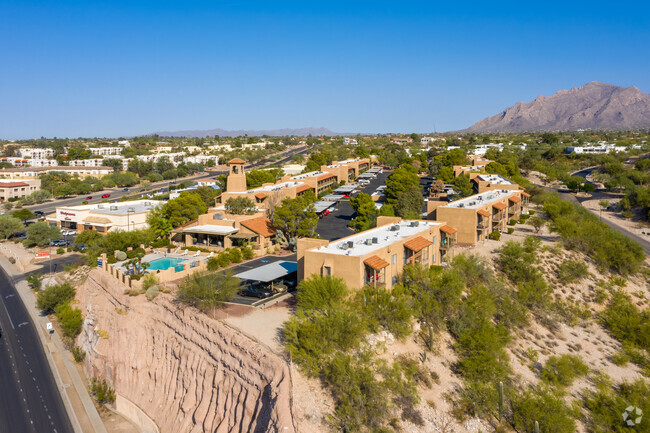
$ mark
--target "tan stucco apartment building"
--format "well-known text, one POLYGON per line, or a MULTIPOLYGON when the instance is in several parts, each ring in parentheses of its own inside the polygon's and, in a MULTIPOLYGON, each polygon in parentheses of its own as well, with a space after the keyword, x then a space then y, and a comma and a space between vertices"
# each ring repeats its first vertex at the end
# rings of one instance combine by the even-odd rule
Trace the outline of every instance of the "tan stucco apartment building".
POLYGON ((429 218, 438 221, 448 221, 457 230, 456 241, 461 244, 474 244, 486 239, 489 234, 494 231, 502 232, 506 230, 508 221, 512 219, 519 219, 522 211, 527 205, 529 195, 523 192, 504 189, 492 190, 461 199, 444 205, 440 202, 429 201, 429 218))
POLYGON ((364 171, 370 168, 371 160, 367 158, 357 158, 355 159, 350 159, 342 161, 338 161, 334 162, 330 165, 326 165, 321 167, 320 171, 330 173, 336 175, 336 182, 341 183, 348 183, 353 181, 364 171))
POLYGON ((64 172, 72 176, 77 176, 82 179, 91 176, 99 178, 112 173, 114 171, 112 167, 106 167, 102 166, 98 167, 82 167, 60 166, 54 167, 37 167, 23 168, 1 169, 0 172, 0 178, 13 179, 37 179, 40 175, 52 172, 64 172))
POLYGON ((317 195, 330 188, 337 183, 337 178, 335 174, 321 171, 312 171, 314 172, 305 173, 293 176, 286 176, 282 178, 282 181, 287 182, 301 182, 307 184, 314 190, 317 195))
POLYGON ((398 276, 406 264, 419 263, 426 265, 439 265, 441 261, 441 236, 451 239, 456 233, 442 222, 415 220, 403 220, 397 217, 379 217, 376 228, 355 234, 332 242, 320 239, 304 238, 298 240, 298 277, 299 281, 312 275, 330 275, 342 278, 351 289, 360 289, 366 285, 392 287, 396 284, 398 276))
POLYGON ((0 201, 7 201, 14 198, 22 198, 40 189, 41 181, 40 179, 27 179, 18 181, 8 179, 10 180, 0 180, 0 201))

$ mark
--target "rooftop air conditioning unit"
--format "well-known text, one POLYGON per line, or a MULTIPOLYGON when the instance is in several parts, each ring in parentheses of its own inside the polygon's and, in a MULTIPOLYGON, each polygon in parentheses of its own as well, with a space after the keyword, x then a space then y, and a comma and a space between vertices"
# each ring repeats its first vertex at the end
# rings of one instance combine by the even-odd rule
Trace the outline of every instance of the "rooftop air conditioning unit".
POLYGON ((349 241, 347 242, 348 248, 352 248, 354 247, 354 243, 353 241, 349 241))
POLYGON ((216 220, 221 220, 223 219, 223 215, 219 213, 215 213, 214 215, 213 213, 213 219, 216 220))
POLYGON ((378 237, 373 237, 372 239, 372 243, 375 244, 379 243, 378 242, 378 237))
POLYGON ((113 211, 117 211, 118 209, 118 207, 116 206, 110 206, 110 210, 113 211))
POLYGON ((371 238, 369 238, 365 240, 365 244, 368 245, 372 245, 373 242, 371 238))

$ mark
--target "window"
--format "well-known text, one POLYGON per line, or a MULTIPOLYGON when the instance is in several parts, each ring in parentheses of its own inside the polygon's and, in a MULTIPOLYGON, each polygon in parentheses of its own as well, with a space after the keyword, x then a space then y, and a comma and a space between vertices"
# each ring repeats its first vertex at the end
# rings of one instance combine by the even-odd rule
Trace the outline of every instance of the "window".
POLYGON ((433 241, 432 239, 434 245, 436 244, 437 236, 434 235, 433 237, 433 241))
POLYGON ((324 266, 323 271, 323 275, 326 276, 331 276, 331 267, 327 266, 324 266))
POLYGON ((392 257, 392 263, 393 265, 397 264, 397 254, 393 254, 392 257))
POLYGON ((432 264, 435 264, 436 262, 436 255, 434 254, 432 254, 432 264))
POLYGON ((393 286, 397 284, 397 276, 393 276, 392 279, 392 284, 393 286))

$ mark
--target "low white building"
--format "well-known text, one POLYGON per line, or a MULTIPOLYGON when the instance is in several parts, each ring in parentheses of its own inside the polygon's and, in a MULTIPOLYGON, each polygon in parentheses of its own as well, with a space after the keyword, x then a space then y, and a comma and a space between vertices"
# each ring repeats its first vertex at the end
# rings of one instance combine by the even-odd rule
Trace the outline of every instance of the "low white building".
POLYGON ((102 156, 115 155, 120 155, 122 151, 123 147, 90 147, 88 150, 90 151, 92 155, 102 156))
POLYGON ((27 159, 53 159, 55 155, 54 149, 48 148, 22 148, 17 150, 22 158, 27 159))
POLYGON ((55 213, 47 216, 47 220, 50 224, 66 229, 75 230, 79 233, 86 230, 92 230, 102 233, 120 230, 129 231, 148 228, 147 216, 150 211, 161 204, 162 202, 154 200, 137 200, 133 201, 110 203, 99 203, 75 206, 67 206, 57 207, 55 213))
POLYGON ((0 158, 0 162, 8 163, 16 167, 53 167, 58 166, 58 162, 54 159, 27 159, 20 157, 4 157, 0 158))

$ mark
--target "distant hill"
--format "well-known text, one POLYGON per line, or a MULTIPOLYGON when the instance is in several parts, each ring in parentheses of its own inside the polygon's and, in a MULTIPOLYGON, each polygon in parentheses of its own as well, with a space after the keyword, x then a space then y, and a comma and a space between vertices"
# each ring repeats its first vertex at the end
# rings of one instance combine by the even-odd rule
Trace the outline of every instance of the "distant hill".
POLYGON ((561 90, 549 97, 540 96, 529 103, 520 102, 496 115, 478 122, 462 132, 512 132, 535 131, 567 131, 581 129, 590 129, 594 130, 607 129, 617 130, 650 128, 650 95, 644 93, 634 86, 626 88, 593 81, 581 87, 568 90, 561 90))
POLYGON ((195 137, 200 138, 218 135, 224 137, 228 136, 233 137, 246 135, 251 136, 307 136, 311 134, 313 136, 329 136, 354 135, 350 133, 341 133, 335 132, 323 127, 319 128, 307 127, 294 129, 289 128, 269 130, 226 130, 218 128, 217 129, 203 130, 166 131, 156 132, 155 134, 166 137, 195 137))

